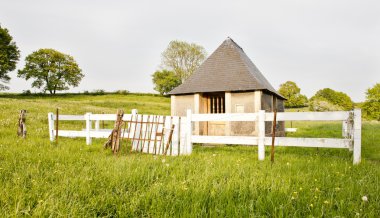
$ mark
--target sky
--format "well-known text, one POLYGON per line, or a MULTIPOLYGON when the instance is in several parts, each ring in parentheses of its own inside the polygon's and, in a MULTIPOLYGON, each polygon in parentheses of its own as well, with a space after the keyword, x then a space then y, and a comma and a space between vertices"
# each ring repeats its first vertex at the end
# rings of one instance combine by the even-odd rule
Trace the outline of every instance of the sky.
MULTIPOLYGON (((301 89, 301 93, 309 97, 322 88, 329 88, 347 93, 355 102, 365 101, 365 91, 380 81, 380 1, 374 0, 246 0, 227 1, 223 0, 155 0, 142 0, 136 1, 118 0, 0 0, 0 26, 7 28, 21 51, 21 56, 17 69, 24 67, 24 60, 27 55, 41 48, 52 48, 74 57, 85 76, 78 87, 70 89, 70 93, 102 89, 107 91, 126 90, 133 92, 154 92, 151 76, 155 71, 160 69, 161 54, 172 40, 179 40, 202 45, 210 55, 228 36, 238 43, 272 85, 278 90, 280 84, 290 80, 296 82, 301 89)), ((16 70, 10 73, 11 79, 9 92, 20 92, 24 90, 39 91, 31 88, 31 82, 16 77, 16 70)))

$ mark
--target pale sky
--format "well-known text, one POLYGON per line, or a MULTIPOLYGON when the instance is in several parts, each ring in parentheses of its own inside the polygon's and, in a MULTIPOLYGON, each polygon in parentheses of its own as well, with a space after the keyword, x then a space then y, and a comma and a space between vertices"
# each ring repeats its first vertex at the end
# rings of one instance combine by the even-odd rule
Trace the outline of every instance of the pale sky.
MULTIPOLYGON (((73 92, 100 89, 111 91, 124 89, 134 92, 154 92, 150 76, 160 67, 161 55, 171 40, 181 40, 202 45, 210 55, 228 36, 238 43, 273 86, 277 89, 281 83, 290 80, 298 84, 302 93, 310 97, 319 89, 328 88, 347 93, 354 101, 364 101, 366 89, 380 82, 380 0, 290 0, 284 1, 264 0, 235 0, 231 1, 219 0, 212 1, 202 0, 168 0, 156 1, 141 0, 135 1, 123 0, 0 0, 0 24, 9 30, 21 52, 21 58, 17 69, 23 68, 26 55, 41 48, 52 48, 73 56, 83 71, 85 77, 78 87, 69 90, 73 92)), ((10 92, 20 92, 27 89, 31 90, 30 83, 16 77, 16 71, 11 73, 10 92)))

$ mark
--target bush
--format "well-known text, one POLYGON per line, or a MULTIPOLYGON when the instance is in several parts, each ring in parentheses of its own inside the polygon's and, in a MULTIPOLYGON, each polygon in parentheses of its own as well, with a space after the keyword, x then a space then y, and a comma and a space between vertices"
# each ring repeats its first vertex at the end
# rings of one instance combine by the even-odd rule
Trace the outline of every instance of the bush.
POLYGON ((105 90, 101 89, 97 89, 92 92, 91 93, 91 94, 96 95, 104 95, 105 94, 105 90))
MULTIPOLYGON (((339 110, 351 110, 355 107, 350 97, 346 94, 345 93, 336 91, 329 88, 325 88, 325 89, 320 90, 309 100, 312 101, 316 100, 320 101, 324 101, 329 103, 329 105, 324 104, 326 103, 321 103, 321 104, 329 107, 332 105, 338 106, 335 108, 342 108, 339 110)), ((312 108, 311 104, 310 102, 310 108, 312 108)))
POLYGON ((130 93, 128 90, 117 90, 116 92, 115 90, 115 94, 117 94, 126 95, 130 93))
POLYGON ((316 111, 320 112, 327 111, 339 111, 344 110, 344 108, 338 105, 335 105, 325 100, 321 99, 315 99, 309 102, 309 109, 312 111, 316 111))
POLYGON ((22 95, 28 96, 32 94, 30 90, 23 90, 22 93, 22 95))
POLYGON ((380 121, 380 83, 377 83, 373 88, 369 88, 366 93, 366 100, 362 106, 363 112, 363 116, 368 119, 380 121))

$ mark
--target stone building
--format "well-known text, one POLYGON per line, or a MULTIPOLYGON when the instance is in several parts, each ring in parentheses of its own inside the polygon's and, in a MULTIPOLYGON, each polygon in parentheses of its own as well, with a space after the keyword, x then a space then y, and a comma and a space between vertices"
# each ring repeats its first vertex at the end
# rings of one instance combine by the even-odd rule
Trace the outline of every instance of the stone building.
MULTIPOLYGON (((193 113, 252 113, 264 110, 271 113, 276 107, 278 112, 284 111, 284 102, 285 98, 276 91, 259 70, 248 57, 240 46, 228 37, 184 83, 169 92, 171 96, 171 116, 186 116, 187 109, 191 109, 193 113)), ((248 136, 257 135, 257 126, 255 122, 201 122, 195 124, 194 133, 201 135, 246 135, 248 136)), ((277 132, 279 136, 284 135, 284 123, 280 122, 278 126, 277 132)), ((271 123, 266 121, 266 133, 271 134, 271 123)))

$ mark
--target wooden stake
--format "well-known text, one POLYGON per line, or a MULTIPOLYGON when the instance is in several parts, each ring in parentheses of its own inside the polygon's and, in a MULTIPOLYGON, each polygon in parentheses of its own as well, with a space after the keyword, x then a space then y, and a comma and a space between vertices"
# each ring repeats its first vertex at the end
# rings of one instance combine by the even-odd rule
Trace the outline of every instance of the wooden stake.
POLYGON ((135 123, 135 126, 132 140, 131 141, 131 153, 133 150, 133 146, 135 139, 136 132, 137 128, 138 118, 138 114, 136 114, 136 120, 132 122, 135 123))
POLYGON ((127 148, 129 137, 130 139, 130 134, 132 126, 133 116, 135 115, 131 114, 131 119, 129 123, 130 124, 126 123, 126 125, 128 129, 128 133, 126 141, 126 148, 127 148))
POLYGON ((157 142, 158 130, 158 126, 161 118, 160 117, 159 115, 157 121, 155 124, 156 124, 155 131, 155 137, 153 147, 154 145, 154 154, 158 153, 157 152, 157 142))
POLYGON ((148 137, 148 144, 147 153, 149 154, 150 147, 150 143, 152 139, 152 135, 154 123, 157 116, 152 116, 152 121, 150 127, 150 131, 148 137))
POLYGON ((58 137, 59 123, 59 110, 60 109, 56 108, 56 144, 58 144, 58 137))
POLYGON ((165 149, 164 154, 166 157, 167 153, 167 152, 171 142, 173 133, 175 126, 176 125, 172 124, 171 127, 167 143, 165 149))
POLYGON ((274 148, 275 150, 274 146, 276 134, 276 121, 277 111, 275 108, 274 113, 274 118, 272 126, 272 138, 271 153, 271 162, 273 165, 274 161, 274 148))
POLYGON ((26 125, 26 115, 27 111, 25 110, 21 110, 20 113, 18 121, 18 128, 17 135, 22 137, 25 138, 26 138, 26 132, 27 134, 26 125))
POLYGON ((142 142, 142 147, 141 152, 143 152, 145 145, 147 135, 149 122, 150 116, 151 115, 148 115, 146 124, 145 125, 145 131, 144 136, 142 142))

